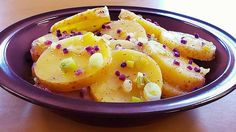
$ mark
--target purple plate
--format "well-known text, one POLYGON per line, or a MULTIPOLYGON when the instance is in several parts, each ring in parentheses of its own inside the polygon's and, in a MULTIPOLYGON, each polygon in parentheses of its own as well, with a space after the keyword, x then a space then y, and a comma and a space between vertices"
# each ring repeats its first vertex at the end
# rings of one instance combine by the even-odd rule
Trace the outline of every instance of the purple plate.
POLYGON ((126 124, 130 125, 140 123, 148 123, 146 122, 160 117, 164 115, 168 115, 173 112, 187 110, 201 106, 216 100, 226 95, 235 89, 236 79, 235 59, 236 53, 236 40, 229 34, 217 27, 208 23, 191 17, 167 11, 147 8, 118 6, 111 6, 109 8, 112 19, 116 20, 121 8, 127 9, 141 15, 145 18, 150 18, 158 22, 162 26, 168 30, 173 30, 192 34, 197 33, 203 38, 212 42, 217 46, 216 57, 213 61, 200 64, 206 67, 210 67, 211 71, 206 77, 207 82, 205 86, 188 94, 181 96, 165 99, 158 101, 138 103, 106 103, 89 101, 81 99, 77 99, 50 93, 34 86, 31 73, 31 69, 32 63, 29 51, 33 40, 47 33, 52 24, 64 18, 93 7, 83 7, 59 10, 45 13, 34 16, 20 21, 3 30, 0 34, 0 83, 2 87, 9 92, 23 99, 38 105, 51 109, 55 111, 74 118, 84 122, 95 124, 115 125, 126 124))

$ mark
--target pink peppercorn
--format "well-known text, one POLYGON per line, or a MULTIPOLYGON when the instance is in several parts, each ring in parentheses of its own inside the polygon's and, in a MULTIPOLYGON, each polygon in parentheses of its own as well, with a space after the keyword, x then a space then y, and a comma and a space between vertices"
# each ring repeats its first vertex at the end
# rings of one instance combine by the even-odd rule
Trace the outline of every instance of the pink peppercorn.
POLYGON ((163 48, 166 49, 166 45, 163 44, 163 48))
POLYGON ((196 67, 194 69, 195 72, 200 72, 201 71, 200 68, 196 67))
POLYGON ((69 52, 67 48, 64 48, 63 51, 64 54, 67 54, 69 52))
POLYGON ((119 34, 123 31, 121 29, 117 29, 117 33, 119 34))
POLYGON ((120 66, 123 68, 124 68, 128 65, 127 64, 126 62, 122 62, 120 66))
POLYGON ((97 51, 99 51, 99 47, 96 45, 95 47, 94 45, 94 50, 97 51))
POLYGON ((124 81, 126 78, 127 77, 123 74, 122 73, 119 77, 120 80, 124 81))
POLYGON ((137 45, 141 47, 142 45, 143 47, 143 43, 142 42, 138 42, 137 45))
POLYGON ((79 69, 75 71, 75 75, 80 75, 84 72, 80 69, 79 69))
POLYGON ((173 52, 173 55, 176 57, 180 57, 180 53, 178 52, 173 52))
POLYGON ((118 76, 120 76, 120 72, 119 71, 115 71, 115 75, 118 76))
POLYGON ((192 67, 192 66, 191 67, 190 65, 186 67, 190 70, 194 69, 192 67))
POLYGON ((56 47, 58 49, 62 48, 61 47, 61 44, 57 44, 56 47))
POLYGON ((183 44, 186 44, 187 42, 187 40, 181 39, 181 41, 179 41, 183 44))
POLYGON ((198 39, 199 38, 199 34, 195 33, 194 36, 194 37, 198 39))
POLYGON ((52 41, 48 40, 43 43, 46 45, 51 45, 52 43, 52 41))
POLYGON ((180 65, 180 62, 179 62, 175 60, 174 59, 173 64, 174 64, 178 66, 180 65))
POLYGON ((130 41, 131 37, 129 34, 126 38, 126 40, 130 41))
POLYGON ((107 28, 106 27, 103 23, 102 28, 103 29, 107 28))
POLYGON ((57 29, 56 34, 57 37, 61 37, 62 35, 60 30, 58 30, 57 29))
POLYGON ((192 64, 193 62, 193 60, 191 58, 188 62, 188 64, 192 64))

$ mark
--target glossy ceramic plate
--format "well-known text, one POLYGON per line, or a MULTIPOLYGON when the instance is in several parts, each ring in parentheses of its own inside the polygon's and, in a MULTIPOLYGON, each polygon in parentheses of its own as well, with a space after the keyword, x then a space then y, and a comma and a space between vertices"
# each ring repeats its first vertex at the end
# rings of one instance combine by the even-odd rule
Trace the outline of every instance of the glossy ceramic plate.
POLYGON ((203 38, 212 42, 217 46, 216 57, 213 61, 205 63, 203 65, 211 68, 211 72, 206 77, 207 82, 205 86, 188 94, 181 96, 165 99, 158 101, 138 103, 106 103, 89 101, 50 93, 34 86, 31 73, 31 69, 32 63, 29 51, 33 40, 47 33, 52 24, 64 18, 93 7, 83 7, 59 10, 45 13, 34 16, 20 21, 7 28, 0 33, 0 83, 3 88, 13 94, 23 99, 33 103, 56 111, 88 123, 111 125, 126 124, 130 125, 133 124, 146 122, 164 115, 168 115, 173 112, 187 110, 201 106, 221 98, 235 89, 236 79, 235 59, 236 53, 236 40, 229 34, 219 28, 208 23, 194 18, 172 12, 147 8, 116 6, 112 6, 107 8, 109 8, 112 19, 116 20, 121 8, 127 9, 141 15, 145 18, 150 18, 158 22, 160 25, 168 30, 173 30, 192 34, 197 33, 203 38))

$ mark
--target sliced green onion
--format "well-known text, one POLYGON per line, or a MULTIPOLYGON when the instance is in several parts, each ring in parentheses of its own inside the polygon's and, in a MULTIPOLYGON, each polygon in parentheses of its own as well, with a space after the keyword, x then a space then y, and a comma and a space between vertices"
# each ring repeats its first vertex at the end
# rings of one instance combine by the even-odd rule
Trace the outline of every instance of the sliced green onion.
POLYGON ((124 91, 128 93, 129 92, 132 90, 132 81, 128 79, 126 79, 123 83, 122 87, 124 91))
POLYGON ((135 96, 132 96, 131 98, 131 102, 143 102, 142 99, 135 96))
POLYGON ((150 82, 146 84, 144 88, 143 94, 145 99, 148 101, 160 100, 161 96, 161 89, 156 83, 150 82))
POLYGON ((89 61, 89 65, 95 67, 100 68, 98 67, 102 67, 104 62, 103 55, 100 53, 94 53, 94 54, 90 56, 89 61))
POLYGON ((143 76, 144 78, 143 73, 139 72, 138 73, 136 79, 137 87, 139 88, 141 88, 145 85, 144 82, 143 76))
POLYGON ((128 60, 127 62, 126 60, 127 66, 127 67, 132 68, 134 67, 134 61, 132 61, 128 60))
POLYGON ((77 65, 73 58, 71 57, 69 58, 63 59, 60 63, 60 67, 62 71, 66 72, 71 71, 73 71, 77 69, 77 65))

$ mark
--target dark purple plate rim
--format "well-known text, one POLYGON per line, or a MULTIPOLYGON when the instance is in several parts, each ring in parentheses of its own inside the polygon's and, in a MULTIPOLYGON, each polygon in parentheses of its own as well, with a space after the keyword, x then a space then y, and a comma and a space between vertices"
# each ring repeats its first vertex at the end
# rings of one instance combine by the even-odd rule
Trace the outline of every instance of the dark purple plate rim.
POLYGON ((27 101, 49 108, 53 108, 58 110, 79 112, 83 113, 104 114, 131 115, 153 113, 167 113, 185 110, 195 108, 206 104, 214 101, 226 95, 234 90, 236 86, 236 78, 236 70, 235 66, 236 48, 236 39, 232 36, 223 30, 211 24, 198 19, 194 18, 184 15, 172 12, 163 10, 140 7, 120 6, 109 6, 109 11, 117 11, 121 9, 126 9, 143 13, 157 14, 176 19, 180 20, 184 22, 192 24, 209 32, 220 41, 225 48, 228 52, 229 58, 229 62, 223 74, 214 81, 207 85, 203 88, 182 96, 150 102, 138 103, 108 103, 88 101, 85 100, 69 98, 49 93, 40 89, 34 87, 33 85, 16 75, 9 67, 6 60, 6 49, 11 38, 14 33, 23 28, 29 24, 35 23, 36 24, 42 21, 55 18, 55 16, 62 15, 79 12, 90 8, 94 8, 96 6, 91 6, 87 7, 82 7, 65 9, 53 11, 33 16, 22 20, 10 26, 4 30, 0 34, 0 81, 2 88, 15 95, 27 101))

